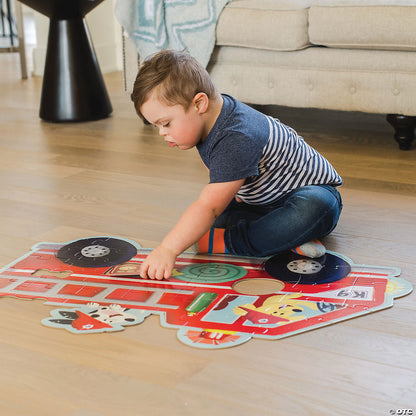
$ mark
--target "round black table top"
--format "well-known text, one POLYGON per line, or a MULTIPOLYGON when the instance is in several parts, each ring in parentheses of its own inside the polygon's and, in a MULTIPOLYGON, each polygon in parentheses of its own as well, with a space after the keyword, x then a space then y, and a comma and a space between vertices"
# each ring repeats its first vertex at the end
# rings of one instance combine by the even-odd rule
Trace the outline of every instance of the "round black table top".
POLYGON ((51 18, 62 20, 79 17, 83 17, 97 6, 105 0, 19 0, 23 3, 37 11, 51 18))

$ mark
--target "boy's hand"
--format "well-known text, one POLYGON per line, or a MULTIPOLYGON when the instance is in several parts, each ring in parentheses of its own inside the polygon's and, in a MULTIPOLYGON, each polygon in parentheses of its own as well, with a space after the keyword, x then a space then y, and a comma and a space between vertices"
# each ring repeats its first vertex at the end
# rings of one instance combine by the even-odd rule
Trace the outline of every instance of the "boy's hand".
POLYGON ((160 280, 167 279, 171 277, 176 258, 176 254, 168 248, 160 245, 151 252, 142 264, 140 270, 140 276, 145 279, 147 278, 160 280))

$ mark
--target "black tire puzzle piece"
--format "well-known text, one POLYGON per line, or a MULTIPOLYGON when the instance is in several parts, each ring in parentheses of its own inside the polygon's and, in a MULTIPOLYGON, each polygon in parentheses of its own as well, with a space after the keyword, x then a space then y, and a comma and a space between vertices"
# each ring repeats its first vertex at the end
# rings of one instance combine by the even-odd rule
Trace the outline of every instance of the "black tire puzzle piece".
POLYGON ((328 253, 318 258, 313 259, 290 252, 278 254, 268 259, 264 265, 265 271, 272 277, 288 283, 309 284, 322 284, 334 282, 340 280, 348 275, 351 270, 351 265, 341 258, 332 254, 328 253))
POLYGON ((137 254, 137 250, 135 246, 127 241, 111 237, 97 237, 93 238, 89 238, 76 240, 61 247, 56 255, 58 259, 67 264, 81 267, 94 268, 112 266, 128 261, 137 254))

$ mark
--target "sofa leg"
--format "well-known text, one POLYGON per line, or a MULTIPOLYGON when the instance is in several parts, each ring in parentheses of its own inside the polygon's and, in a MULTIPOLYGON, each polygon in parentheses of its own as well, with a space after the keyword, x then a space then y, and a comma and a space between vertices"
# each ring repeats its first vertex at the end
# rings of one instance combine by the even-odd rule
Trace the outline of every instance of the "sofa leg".
POLYGON ((413 141, 415 137, 414 132, 416 125, 416 117, 411 116, 407 116, 395 114, 388 114, 386 118, 389 123, 394 127, 395 131, 394 138, 398 142, 400 150, 409 150, 413 141))

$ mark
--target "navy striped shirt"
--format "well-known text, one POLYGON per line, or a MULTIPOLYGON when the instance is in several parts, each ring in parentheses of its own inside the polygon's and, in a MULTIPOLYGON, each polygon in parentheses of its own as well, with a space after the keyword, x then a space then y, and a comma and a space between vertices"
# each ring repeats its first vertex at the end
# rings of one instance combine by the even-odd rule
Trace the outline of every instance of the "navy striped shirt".
POLYGON ((326 184, 337 186, 342 185, 342 179, 328 161, 308 144, 291 128, 285 125, 278 120, 263 114, 225 94, 223 94, 224 103, 220 115, 205 141, 196 146, 203 161, 210 171, 210 183, 233 181, 246 178, 237 195, 243 201, 250 204, 269 204, 294 189, 304 186, 316 184, 326 184))

